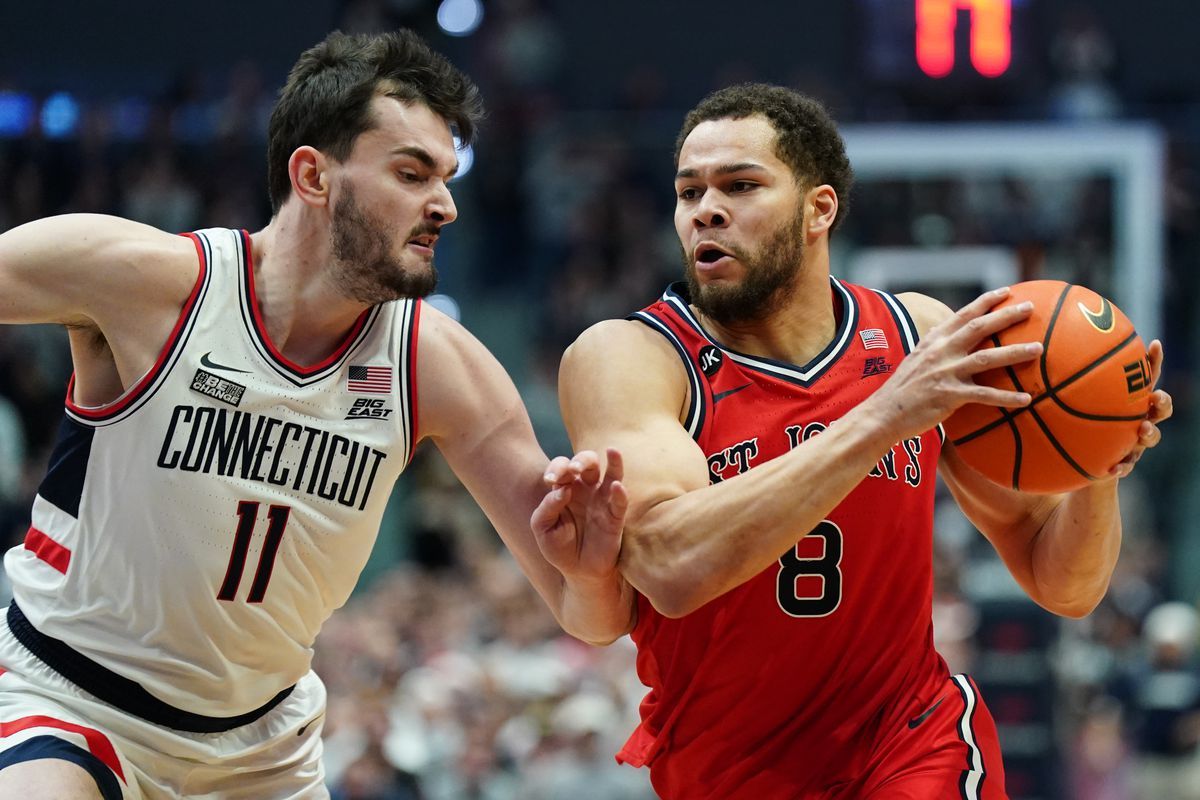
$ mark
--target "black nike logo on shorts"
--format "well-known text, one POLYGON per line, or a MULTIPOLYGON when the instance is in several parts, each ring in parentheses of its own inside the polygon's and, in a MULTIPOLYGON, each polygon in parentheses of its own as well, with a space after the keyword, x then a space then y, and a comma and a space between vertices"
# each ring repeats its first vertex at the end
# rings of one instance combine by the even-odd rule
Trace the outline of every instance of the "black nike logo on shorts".
POLYGON ((297 737, 302 736, 309 727, 323 716, 323 713, 310 720, 300 727, 297 733, 297 737))
POLYGON ((909 729, 914 729, 921 725, 942 703, 946 699, 943 697, 917 717, 909 720, 907 724, 909 729))
POLYGON ((200 362, 203 367, 212 370, 226 371, 249 374, 251 371, 236 368, 224 365, 214 362, 210 359, 211 351, 210 351, 201 356, 200 362))

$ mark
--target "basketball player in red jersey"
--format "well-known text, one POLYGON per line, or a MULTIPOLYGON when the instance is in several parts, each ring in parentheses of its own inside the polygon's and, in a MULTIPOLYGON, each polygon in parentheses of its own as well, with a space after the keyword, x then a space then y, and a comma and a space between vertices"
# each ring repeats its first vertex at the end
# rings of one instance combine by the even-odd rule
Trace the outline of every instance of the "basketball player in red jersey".
MULTIPOLYGON (((559 391, 569 432, 579 448, 611 442, 623 451, 630 502, 619 565, 638 593, 635 628, 639 674, 650 690, 642 705, 642 721, 617 758, 649 769, 654 787, 667 800, 754 800, 1004 798, 1004 775, 993 722, 970 677, 951 674, 931 643, 932 513, 937 466, 966 514, 989 539, 1026 593, 1052 613, 1080 617, 1102 598, 1117 558, 1121 529, 1116 488, 1145 448, 1156 445, 1172 400, 1158 390, 1136 447, 1104 480, 1062 497, 1022 494, 988 483, 958 460, 938 424, 967 401, 1014 409, 1030 402, 1029 395, 977 386, 972 374, 1037 357, 1041 344, 1019 344, 971 353, 988 336, 1028 316, 1028 306, 991 310, 1007 290, 990 291, 955 313, 934 299, 916 294, 891 296, 830 277, 829 237, 846 208, 851 171, 840 135, 820 104, 783 88, 747 84, 713 93, 687 116, 677 142, 675 223, 684 254, 686 281, 668 288, 662 299, 627 320, 602 322, 585 332, 564 356, 559 391)), ((1163 349, 1154 341, 1149 354, 1157 378, 1163 349)))
POLYGON ((323 621, 347 599, 373 543, 393 482, 423 438, 433 442, 476 499, 563 626, 582 639, 607 643, 628 628, 632 594, 614 568, 625 506, 618 456, 610 450, 607 475, 594 452, 547 462, 512 382, 492 355, 460 325, 417 299, 434 287, 433 253, 440 231, 458 215, 448 185, 458 166, 453 131, 469 142, 479 110, 477 91, 465 76, 409 32, 367 37, 332 35, 299 58, 271 118, 268 159, 273 218, 262 232, 214 229, 178 236, 110 216, 74 215, 33 222, 0 235, 0 323, 59 323, 67 326, 75 368, 58 445, 34 503, 30 532, 4 559, 15 600, 0 618, 0 797, 27 800, 163 800, 192 797, 252 800, 328 797, 320 767, 324 688, 309 668, 313 642, 323 621))

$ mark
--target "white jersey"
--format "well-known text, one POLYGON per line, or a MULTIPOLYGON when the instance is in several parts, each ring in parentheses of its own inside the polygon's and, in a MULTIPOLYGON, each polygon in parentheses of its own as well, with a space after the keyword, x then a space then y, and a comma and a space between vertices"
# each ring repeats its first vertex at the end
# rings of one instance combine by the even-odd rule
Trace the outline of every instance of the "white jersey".
POLYGON ((412 455, 415 412, 415 343, 421 303, 412 299, 388 303, 366 310, 337 351, 318 365, 302 368, 283 357, 268 338, 256 301, 249 235, 240 231, 213 229, 192 234, 201 261, 198 281, 155 366, 119 399, 102 407, 80 407, 67 389, 66 417, 47 475, 38 490, 27 540, 4 556, 16 603, 32 626, 178 709, 211 716, 235 716, 263 706, 309 671, 314 638, 329 615, 347 600, 370 553, 392 485, 412 455))

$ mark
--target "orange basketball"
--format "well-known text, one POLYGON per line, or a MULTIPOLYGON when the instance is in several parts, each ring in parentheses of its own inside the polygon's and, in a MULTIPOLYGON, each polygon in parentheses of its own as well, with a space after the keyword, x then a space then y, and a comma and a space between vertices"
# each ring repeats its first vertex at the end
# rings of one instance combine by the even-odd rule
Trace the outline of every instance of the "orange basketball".
POLYGON ((1029 300, 1035 305, 1031 317, 995 335, 984 347, 1041 340, 1044 348, 1040 358, 1011 367, 990 370, 975 376, 976 382, 1000 388, 1028 392, 1033 398, 1029 407, 1009 409, 973 404, 962 407, 944 422, 947 436, 962 459, 997 484, 1029 492, 1048 493, 1074 490, 1104 476, 1135 446, 1139 425, 1148 412, 1152 377, 1145 347, 1128 318, 1107 299, 1082 286, 1041 279, 1012 285, 1010 294, 997 308, 1029 300))

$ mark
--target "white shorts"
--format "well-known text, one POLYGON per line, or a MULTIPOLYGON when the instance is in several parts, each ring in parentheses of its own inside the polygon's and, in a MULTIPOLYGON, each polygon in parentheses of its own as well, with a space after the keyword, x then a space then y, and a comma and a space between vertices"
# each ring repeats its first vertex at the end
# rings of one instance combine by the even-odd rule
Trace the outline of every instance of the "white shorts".
POLYGON ((284 700, 256 721, 221 733, 193 733, 174 730, 142 720, 103 702, 74 685, 37 659, 12 635, 0 609, 0 767, 41 758, 58 758, 81 765, 94 776, 105 800, 175 800, 180 797, 231 800, 316 800, 328 798, 321 762, 321 735, 326 699, 324 684, 311 670, 284 700))

